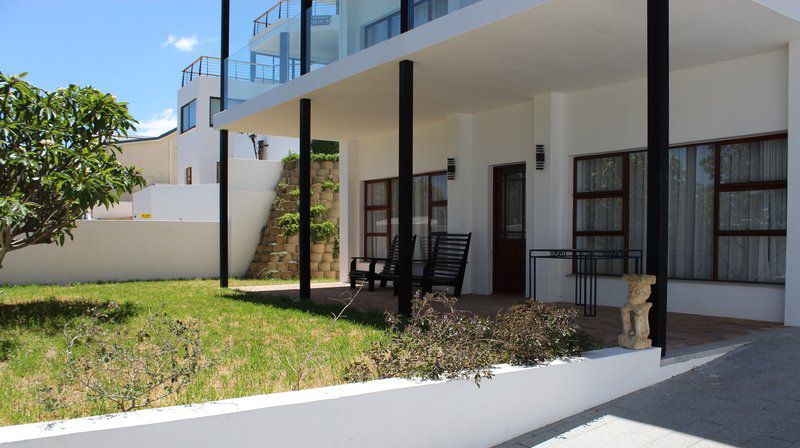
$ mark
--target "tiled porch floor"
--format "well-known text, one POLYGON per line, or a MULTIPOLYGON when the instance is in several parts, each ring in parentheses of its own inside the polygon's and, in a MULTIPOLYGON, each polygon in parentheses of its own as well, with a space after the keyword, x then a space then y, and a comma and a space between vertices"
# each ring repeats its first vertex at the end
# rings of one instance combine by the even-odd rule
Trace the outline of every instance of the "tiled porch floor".
MULTIPOLYGON (((676 313, 668 313, 668 346, 671 350, 717 342, 748 335, 762 330, 781 327, 780 324, 767 322, 676 313)), ((610 345, 616 345, 616 339, 621 330, 621 323, 619 309, 614 307, 599 306, 597 317, 584 317, 581 307, 578 324, 599 342, 610 345)), ((481 295, 467 294, 459 300, 457 307, 485 316, 494 316, 499 312, 523 300, 522 296, 498 295, 481 295)), ((397 299, 393 296, 391 288, 382 289, 378 288, 372 293, 365 288, 361 289, 353 307, 363 310, 397 312, 397 299)), ((326 303, 349 291, 348 285, 338 283, 312 284, 312 297, 315 302, 326 303)), ((298 285, 269 286, 252 286, 235 288, 249 292, 298 298, 298 285)), ((573 306, 565 303, 558 306, 573 306)))

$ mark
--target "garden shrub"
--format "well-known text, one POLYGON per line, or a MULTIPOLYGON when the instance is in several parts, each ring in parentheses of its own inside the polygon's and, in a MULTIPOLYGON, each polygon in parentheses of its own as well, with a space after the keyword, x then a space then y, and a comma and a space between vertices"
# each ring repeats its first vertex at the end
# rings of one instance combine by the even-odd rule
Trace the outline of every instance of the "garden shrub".
POLYGON ((578 313, 573 309, 554 307, 530 300, 524 303, 510 308, 506 313, 499 315, 496 324, 495 337, 505 354, 506 362, 519 365, 529 365, 544 362, 558 358, 574 356, 589 348, 591 344, 585 333, 581 332, 574 322, 578 313))
POLYGON ((111 404, 117 411, 125 412, 141 408, 176 394, 195 378, 197 374, 209 364, 203 353, 200 333, 196 323, 172 319, 164 312, 148 312, 143 325, 137 329, 122 328, 113 325, 116 315, 100 309, 74 320, 66 326, 67 350, 59 384, 42 390, 42 402, 50 408, 73 406, 88 402, 111 404))
POLYGON ((391 328, 385 337, 374 345, 367 353, 348 367, 346 377, 348 381, 367 381, 375 379, 397 377, 432 379, 472 379, 478 385, 482 379, 492 377, 491 366, 499 361, 493 348, 491 320, 453 308, 457 300, 438 293, 421 296, 417 295, 413 300, 413 311, 410 320, 403 326, 400 316, 387 313, 387 320, 391 328))
POLYGON ((392 326, 385 336, 361 357, 348 366, 345 376, 348 381, 363 381, 396 377, 430 379, 472 379, 479 386, 482 379, 491 379, 493 365, 505 363, 517 365, 528 365, 550 361, 557 358, 574 356, 593 347, 590 338, 573 323, 578 314, 573 310, 554 307, 531 301, 515 306, 494 320, 481 317, 469 312, 455 309, 456 299, 447 297, 441 292, 414 297, 412 315, 406 323, 399 316, 387 313, 387 322, 392 326))

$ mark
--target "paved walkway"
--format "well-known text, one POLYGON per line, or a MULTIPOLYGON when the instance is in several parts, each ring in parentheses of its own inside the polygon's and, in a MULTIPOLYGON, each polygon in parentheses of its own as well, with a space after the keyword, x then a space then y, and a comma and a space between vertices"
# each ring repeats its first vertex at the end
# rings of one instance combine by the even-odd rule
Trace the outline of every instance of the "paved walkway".
POLYGON ((581 447, 601 448, 606 447, 624 448, 647 447, 669 448, 746 447, 800 447, 800 329, 771 330, 766 337, 743 347, 713 362, 675 378, 629 395, 502 444, 501 448, 544 447, 574 448, 581 447))

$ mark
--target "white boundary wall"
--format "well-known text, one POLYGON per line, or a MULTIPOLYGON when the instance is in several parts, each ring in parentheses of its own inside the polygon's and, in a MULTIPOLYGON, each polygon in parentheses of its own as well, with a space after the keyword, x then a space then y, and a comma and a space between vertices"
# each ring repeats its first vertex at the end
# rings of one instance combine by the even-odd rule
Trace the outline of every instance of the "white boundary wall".
POLYGON ((37 245, 9 253, 5 258, 0 274, 0 284, 59 283, 211 277, 217 275, 217 244, 218 222, 151 222, 129 221, 80 221, 74 232, 74 240, 68 240, 63 247, 52 245, 37 245))
POLYGON ((533 367, 500 367, 492 380, 484 380, 479 388, 471 381, 424 382, 396 379, 302 391, 251 397, 197 405, 149 410, 109 416, 0 428, 0 446, 19 448, 57 447, 65 448, 128 447, 168 448, 183 446, 216 448, 224 446, 247 447, 321 447, 332 448, 387 447, 486 448, 682 373, 714 359, 716 355, 662 367, 659 349, 637 351, 613 348, 588 353, 582 358, 533 367))
MULTIPOLYGON (((178 211, 205 210, 210 220, 158 221, 80 221, 74 232, 74 240, 68 240, 65 246, 47 245, 33 246, 9 253, 0 272, 0 284, 41 284, 108 281, 151 280, 218 277, 218 185, 197 185, 193 186, 164 186, 168 190, 180 193, 169 199, 178 211)), ((242 276, 246 273, 260 238, 260 233, 268 218, 282 169, 282 162, 230 159, 231 186, 229 203, 230 207, 230 273, 235 276, 242 276)), ((137 200, 152 189, 148 188, 135 196, 137 200)))

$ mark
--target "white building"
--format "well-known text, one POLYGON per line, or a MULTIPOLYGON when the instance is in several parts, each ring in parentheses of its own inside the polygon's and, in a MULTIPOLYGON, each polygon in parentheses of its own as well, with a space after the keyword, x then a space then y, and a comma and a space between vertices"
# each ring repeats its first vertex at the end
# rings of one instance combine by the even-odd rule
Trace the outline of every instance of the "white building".
MULTIPOLYGON (((300 34, 299 1, 284 2, 256 21, 251 45, 229 58, 229 109, 215 117, 215 126, 237 132, 298 136, 299 99, 312 101, 312 137, 341 142, 341 272, 346 274, 350 255, 383 255, 396 230, 393 204, 398 166, 398 63, 406 59, 414 62, 413 168, 415 173, 414 234, 423 237, 435 231, 473 233, 464 292, 523 292, 529 284, 527 250, 543 248, 644 249, 647 124, 646 2, 638 0, 424 0, 414 3, 414 28, 400 35, 400 1, 368 0, 314 1, 310 23, 312 72, 302 76, 296 73, 300 34), (456 179, 446 181, 447 158, 455 160, 456 179), (546 162, 537 170, 537 146, 541 148, 546 162)), ((670 5, 670 123, 669 311, 800 324, 800 265, 793 253, 800 240, 800 202, 786 199, 800 196, 800 183, 794 173, 800 166, 800 5, 782 0, 671 0, 670 5)), ((536 295, 548 301, 572 300, 575 286, 571 263, 539 264, 536 295)), ((618 275, 633 268, 618 262, 602 264, 598 299, 600 304, 619 305, 625 293, 618 275)))

